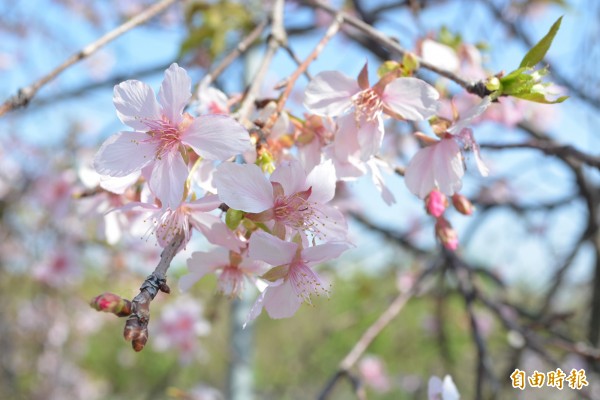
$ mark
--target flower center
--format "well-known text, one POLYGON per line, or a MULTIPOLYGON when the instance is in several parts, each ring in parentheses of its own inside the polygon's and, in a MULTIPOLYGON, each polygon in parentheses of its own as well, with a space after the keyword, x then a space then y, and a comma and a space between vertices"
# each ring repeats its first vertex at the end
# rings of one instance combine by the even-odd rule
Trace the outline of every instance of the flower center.
POLYGON ((316 214, 312 203, 308 199, 312 193, 312 188, 310 188, 305 191, 295 193, 289 196, 280 195, 276 197, 273 210, 275 221, 280 222, 287 226, 302 230, 309 230, 315 225, 314 221, 316 214))
POLYGON ((181 135, 193 121, 193 117, 185 112, 182 122, 176 125, 164 117, 160 120, 145 120, 144 123, 149 129, 146 133, 151 137, 147 140, 150 142, 157 143, 156 158, 160 159, 167 153, 178 148, 181 144, 181 135))
POLYGON ((312 293, 318 296, 322 294, 329 296, 329 292, 323 285, 321 280, 317 274, 301 260, 294 260, 290 265, 287 279, 288 279, 295 293, 301 300, 311 304, 310 297, 312 293))
POLYGON ((383 109, 383 103, 380 96, 378 94, 373 88, 369 88, 354 95, 352 101, 355 106, 355 112, 357 124, 363 117, 368 123, 376 119, 383 109))

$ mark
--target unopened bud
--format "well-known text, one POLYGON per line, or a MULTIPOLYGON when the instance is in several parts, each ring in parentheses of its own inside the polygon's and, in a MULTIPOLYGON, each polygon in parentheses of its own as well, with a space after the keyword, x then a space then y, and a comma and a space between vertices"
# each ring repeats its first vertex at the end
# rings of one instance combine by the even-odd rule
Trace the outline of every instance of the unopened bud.
POLYGON ((131 314, 131 302, 115 294, 106 292, 100 295, 91 300, 90 305, 98 311, 112 313, 120 317, 127 316, 131 314))
POLYGON ((459 212, 464 215, 471 215, 475 208, 469 200, 464 196, 460 194, 454 194, 452 197, 452 202, 455 209, 459 212))
POLYGON ((427 213, 437 218, 440 217, 448 206, 448 201, 446 196, 438 190, 434 188, 425 199, 425 204, 427 213))
POLYGON ((140 322, 136 316, 131 316, 126 322, 123 334, 125 341, 132 341, 137 339, 141 336, 142 332, 145 328, 140 322))
POLYGON ((142 350, 147 342, 148 338, 148 331, 147 329, 143 329, 138 337, 132 341, 132 346, 134 350, 134 351, 138 352, 142 350))
POLYGON ((491 92, 496 91, 501 88, 501 83, 499 79, 495 76, 492 76, 486 80, 485 85, 486 89, 490 90, 491 92))
POLYGON ((457 249, 458 245, 458 236, 456 232, 447 220, 443 218, 438 218, 435 227, 435 232, 437 237, 446 249, 453 251, 457 249))
POLYGON ((418 57, 413 53, 409 52, 407 52, 404 56, 402 62, 405 71, 409 73, 413 73, 412 72, 417 70, 420 66, 418 57))

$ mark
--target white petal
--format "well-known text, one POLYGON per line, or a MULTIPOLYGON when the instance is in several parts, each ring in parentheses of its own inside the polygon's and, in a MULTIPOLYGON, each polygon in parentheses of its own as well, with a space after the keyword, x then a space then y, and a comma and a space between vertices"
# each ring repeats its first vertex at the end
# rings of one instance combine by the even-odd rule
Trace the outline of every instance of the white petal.
POLYGON ((136 171, 138 171, 153 161, 155 157, 156 144, 148 141, 149 137, 147 134, 139 132, 119 132, 106 140, 102 145, 95 157, 93 163, 94 167, 99 174, 115 177, 124 177, 136 171))
POLYGON ((288 196, 295 193, 304 191, 308 189, 306 173, 300 162, 296 160, 282 163, 275 169, 270 178, 270 182, 277 182, 282 185, 285 195, 288 196))
POLYGON ((245 243, 240 240, 234 232, 230 230, 224 222, 220 218, 210 214, 204 213, 193 213, 191 216, 191 224, 204 235, 209 242, 215 245, 220 246, 232 251, 239 253, 244 246, 245 248, 245 243))
POLYGON ((433 376, 429 379, 428 386, 428 399, 431 400, 442 400, 441 396, 442 392, 442 381, 439 377, 435 376, 433 376))
POLYGON ((195 152, 204 158, 214 160, 225 160, 242 152, 253 150, 248 131, 240 124, 232 118, 227 115, 204 115, 194 119, 194 121, 182 136, 182 142, 191 146, 195 152))
POLYGON ((453 126, 449 127, 447 131, 452 134, 456 134, 460 133, 463 129, 470 125, 472 121, 483 113, 491 104, 491 99, 489 96, 485 96, 479 104, 471 108, 467 111, 461 115, 461 117, 453 126))
POLYGON ((352 106, 351 97, 360 91, 360 88, 355 80, 344 75, 336 71, 324 71, 315 76, 308 85, 305 92, 304 106, 314 114, 325 116, 337 116, 342 114, 352 106))
POLYGON ((351 247, 348 243, 344 242, 330 242, 325 244, 309 247, 302 250, 302 258, 305 262, 313 264, 320 263, 337 258, 338 256, 351 247))
POLYGON ((242 165, 226 162, 219 165, 214 175, 213 182, 217 189, 219 198, 230 207, 235 209, 253 213, 258 213, 273 207, 273 189, 271 184, 264 175, 261 169, 257 166, 253 164, 246 164, 242 165))
POLYGON ((367 121, 363 118, 361 118, 360 125, 358 132, 358 142, 360 146, 360 156, 361 160, 366 161, 378 153, 382 143, 384 134, 384 127, 382 115, 378 115, 376 119, 371 121, 367 121))
POLYGON ((191 97, 191 79, 184 69, 173 63, 165 72, 165 76, 159 91, 158 100, 162 106, 163 114, 174 124, 178 124, 182 119, 182 114, 184 109, 191 97))
POLYGON ((312 193, 311 191, 310 201, 322 204, 327 203, 334 198, 336 186, 336 173, 335 168, 331 160, 329 160, 317 166, 309 173, 306 179, 306 187, 312 187, 312 193))
POLYGON ((284 281, 284 283, 278 286, 269 286, 264 293, 264 307, 271 318, 275 319, 288 318, 292 316, 296 313, 303 301, 302 297, 297 295, 289 281, 284 281))
POLYGON ((116 108, 119 119, 125 124, 135 129, 144 131, 148 130, 147 126, 142 120, 161 120, 161 114, 160 109, 153 92, 152 88, 143 82, 135 80, 129 80, 119 84, 114 87, 113 102, 116 108))
POLYGON ((395 198, 393 194, 385 184, 385 181, 381 169, 384 168, 389 170, 389 166, 383 161, 376 158, 372 158, 367 164, 370 169, 371 173, 371 177, 375 186, 381 195, 385 203, 390 206, 396 203, 395 198))
POLYGON ((274 236, 263 231, 255 231, 250 238, 249 243, 249 257, 256 260, 264 261, 274 266, 285 265, 289 264, 294 257, 298 246, 296 243, 284 241, 274 236))
POLYGON ((434 177, 439 190, 450 197, 462 187, 462 177, 464 174, 464 167, 462 155, 459 147, 455 140, 451 139, 444 139, 437 145, 434 168, 434 177))
POLYGON ((450 47, 441 43, 426 38, 421 44, 421 54, 424 61, 428 62, 441 69, 456 72, 460 66, 460 61, 455 51, 450 47))
POLYGON ((461 188, 462 184, 461 179, 464 174, 464 169, 459 146, 454 139, 449 138, 419 150, 413 157, 407 167, 405 173, 405 184, 412 193, 423 199, 435 188, 437 188, 446 195, 452 195, 461 188))
POLYGON ((358 156, 360 152, 360 145, 358 141, 358 125, 356 121, 354 112, 346 115, 342 116, 337 119, 338 123, 338 128, 336 132, 333 145, 336 158, 340 160, 346 160, 351 156, 358 156))
POLYGON ((149 181, 149 187, 159 200, 162 202, 163 208, 170 208, 174 210, 178 207, 182 200, 184 189, 184 185, 189 172, 186 164, 178 151, 171 151, 163 155, 162 159, 156 162, 149 181))
POLYGON ((460 396, 460 395, 455 385, 451 376, 447 374, 444 378, 443 382, 442 391, 442 396, 443 400, 459 400, 460 396))
POLYGON ((427 83, 417 78, 406 77, 397 79, 388 84, 385 88, 382 98, 386 106, 396 113, 408 120, 416 120, 414 121, 424 120, 436 114, 439 104, 438 102, 439 94, 436 89, 427 83))
POLYGON ((99 186, 106 190, 116 194, 124 194, 126 190, 136 182, 140 177, 142 171, 136 171, 132 173, 123 177, 113 177, 105 175, 100 175, 100 182, 99 186))

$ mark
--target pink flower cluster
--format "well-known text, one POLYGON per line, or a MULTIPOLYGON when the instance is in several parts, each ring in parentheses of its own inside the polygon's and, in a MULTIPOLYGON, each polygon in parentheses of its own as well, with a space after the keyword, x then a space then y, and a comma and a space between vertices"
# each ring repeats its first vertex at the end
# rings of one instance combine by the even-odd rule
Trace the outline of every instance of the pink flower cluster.
MULTIPOLYGON (((355 80, 335 71, 322 72, 311 81, 305 91, 304 105, 311 112, 304 119, 290 118, 286 112, 277 115, 273 104, 267 104, 257 114, 256 123, 260 128, 275 115, 277 120, 261 133, 250 133, 228 113, 236 102, 204 81, 199 86, 196 101, 191 107, 191 79, 183 68, 173 63, 166 71, 157 99, 149 85, 131 79, 114 88, 114 102, 119 119, 134 130, 116 133, 104 142, 93 161, 101 187, 122 200, 113 202, 122 213, 144 215, 149 234, 155 234, 159 246, 165 247, 180 235, 184 237, 182 248, 187 246, 194 230, 200 232, 215 248, 194 252, 187 262, 189 273, 181 278, 180 287, 185 291, 207 274, 217 274, 219 288, 226 295, 239 296, 249 282, 261 291, 248 320, 254 319, 264 309, 273 318, 289 317, 314 295, 328 295, 328 289, 315 270, 317 264, 333 260, 350 247, 344 215, 333 204, 337 181, 355 179, 368 173, 387 204, 395 201, 383 178, 382 171, 392 169, 379 155, 384 137, 386 119, 423 121, 435 116, 439 109, 438 92, 426 82, 394 72, 384 74, 375 85, 370 85, 366 65, 355 80)), ((411 192, 426 200, 428 211, 437 219, 436 234, 446 248, 455 249, 458 242, 449 224, 443 217, 445 195, 452 196, 460 189, 463 172, 462 149, 472 149, 482 175, 487 173, 468 125, 491 104, 487 97, 483 102, 444 130, 439 141, 434 141, 415 155, 406 170, 405 181, 411 192)))

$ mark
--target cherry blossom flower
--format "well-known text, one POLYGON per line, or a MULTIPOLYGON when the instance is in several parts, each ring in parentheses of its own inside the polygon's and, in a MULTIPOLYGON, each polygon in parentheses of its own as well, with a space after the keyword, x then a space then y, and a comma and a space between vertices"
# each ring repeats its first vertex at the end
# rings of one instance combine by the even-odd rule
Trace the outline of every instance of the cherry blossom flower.
POLYGON ((379 393, 386 393, 390 391, 391 387, 390 378, 386 370, 384 362, 381 358, 371 355, 367 355, 361 359, 358 365, 359 372, 365 384, 372 388, 379 393))
POLYGON ((299 308, 303 301, 309 303, 311 295, 329 294, 320 278, 310 267, 315 264, 334 259, 351 246, 345 242, 331 242, 311 247, 303 248, 297 243, 284 241, 263 231, 257 231, 252 234, 249 243, 249 256, 254 259, 263 261, 276 266, 261 277, 270 282, 256 301, 248 317, 249 321, 255 319, 261 312, 264 307, 270 317, 275 319, 291 317, 299 308))
POLYGON ((210 323, 202 317, 203 308, 198 300, 186 297, 180 297, 175 302, 171 303, 164 308, 157 325, 150 325, 154 330, 155 338, 153 342, 155 348, 160 351, 165 351, 169 349, 176 349, 179 353, 181 363, 187 363, 192 361, 193 357, 199 355, 198 342, 198 336, 207 336, 211 329, 210 323))
POLYGON ((197 118, 183 112, 191 96, 191 80, 184 69, 174 63, 166 70, 157 101, 150 86, 135 80, 129 80, 115 86, 113 100, 120 120, 135 130, 134 132, 120 132, 105 141, 95 157, 94 166, 98 173, 114 177, 123 177, 141 170, 148 181, 150 189, 160 200, 165 208, 174 208, 181 202, 184 191, 184 184, 188 176, 188 168, 183 156, 186 152, 186 145, 191 147, 198 155, 207 159, 223 160, 252 148, 247 131, 233 119, 224 115, 207 115, 197 118))
POLYGON ((442 381, 439 377, 435 376, 431 377, 428 383, 428 400, 457 400, 461 397, 450 375, 446 375, 442 381))
POLYGON ((315 76, 306 88, 304 106, 314 114, 324 116, 342 116, 349 112, 353 115, 353 123, 346 126, 352 129, 352 134, 357 136, 361 151, 361 158, 366 161, 379 150, 384 135, 383 118, 383 112, 404 119, 417 121, 426 119, 434 115, 437 111, 439 94, 431 85, 419 79, 410 77, 395 78, 388 75, 382 78, 378 83, 371 87, 368 82, 366 64, 356 81, 337 71, 324 71, 315 76))
POLYGON ((158 244, 162 247, 166 247, 177 235, 183 233, 185 239, 181 246, 185 246, 191 236, 190 228, 193 227, 203 232, 208 230, 207 224, 213 224, 211 217, 218 218, 204 213, 214 210, 221 204, 216 195, 208 195, 200 199, 187 202, 181 202, 177 207, 166 209, 166 210, 151 202, 147 203, 141 202, 131 202, 116 210, 127 211, 135 211, 149 214, 148 219, 153 223, 148 233, 155 233, 158 244))
POLYGON ((432 190, 437 189, 445 195, 451 196, 462 188, 462 179, 465 170, 461 148, 473 151, 476 163, 481 175, 487 176, 488 170, 480 156, 479 147, 475 141, 471 130, 467 126, 487 109, 491 103, 490 97, 485 97, 480 104, 468 111, 464 116, 447 129, 442 139, 418 151, 409 162, 405 172, 405 184, 413 194, 424 199, 432 190))
POLYGON ((214 183, 218 190, 218 197, 231 208, 247 212, 246 217, 258 222, 273 222, 273 232, 282 239, 296 232, 312 234, 313 238, 324 240, 344 239, 348 231, 343 215, 334 207, 326 204, 334 197, 336 184, 335 171, 331 162, 320 164, 307 175, 300 163, 296 160, 280 164, 268 180, 258 166, 250 164, 223 163, 218 167, 214 177, 214 183))
POLYGON ((199 114, 229 114, 229 109, 228 98, 226 94, 217 88, 210 86, 211 76, 207 75, 202 80, 198 86, 197 95, 198 99, 197 104, 197 110, 199 114))
POLYGON ((244 288, 244 282, 248 280, 256 284, 256 276, 263 267, 263 263, 242 257, 239 253, 232 252, 222 248, 216 248, 208 252, 194 252, 187 262, 189 273, 181 277, 179 283, 180 290, 186 291, 187 290, 206 275, 210 273, 214 273, 218 275, 218 282, 219 290, 224 294, 232 297, 240 295, 244 288))

